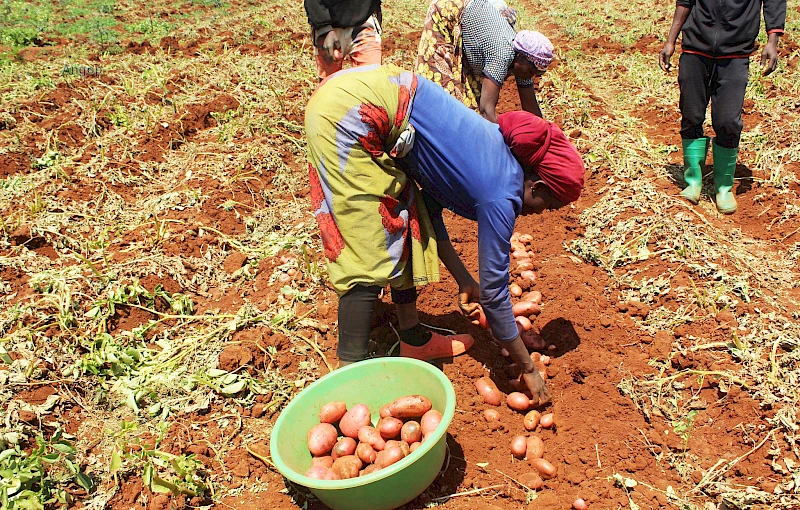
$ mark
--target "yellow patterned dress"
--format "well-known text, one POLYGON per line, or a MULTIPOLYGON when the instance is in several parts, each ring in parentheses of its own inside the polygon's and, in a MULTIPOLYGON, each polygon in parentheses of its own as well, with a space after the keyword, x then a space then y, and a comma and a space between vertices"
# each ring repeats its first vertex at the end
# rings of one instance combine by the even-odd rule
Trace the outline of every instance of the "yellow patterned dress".
POLYGON ((331 283, 340 297, 357 285, 390 285, 399 290, 439 280, 439 265, 436 241, 429 215, 419 189, 397 164, 392 151, 401 135, 407 128, 417 83, 416 75, 394 66, 368 65, 337 72, 322 83, 306 106, 305 125, 308 143, 309 179, 312 208, 320 228, 331 283))
MULTIPOLYGON (((477 78, 466 68, 463 53, 461 20, 464 10, 472 0, 433 0, 429 7, 420 40, 416 68, 418 74, 439 84, 450 94, 467 106, 474 110, 478 109, 481 93, 481 85, 477 78)), ((512 28, 516 27, 516 12, 501 0, 489 0, 501 13, 512 28)))

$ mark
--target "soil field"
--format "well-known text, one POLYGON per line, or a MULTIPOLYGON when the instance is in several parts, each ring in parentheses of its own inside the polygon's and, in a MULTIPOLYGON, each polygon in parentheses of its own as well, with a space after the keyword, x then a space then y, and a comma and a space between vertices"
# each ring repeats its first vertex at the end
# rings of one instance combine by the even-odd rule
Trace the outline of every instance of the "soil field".
MULTIPOLYGON (((268 453, 271 428, 288 400, 336 365, 337 309, 309 200, 303 123, 304 107, 317 82, 304 10, 298 2, 191 0, 0 1, 0 367, 0 502, 4 508, 270 508, 324 508, 308 492, 287 482, 274 468, 268 453)), ((489 375, 504 392, 511 392, 509 363, 485 333, 458 314, 457 285, 444 268, 442 282, 419 289, 423 323, 475 335, 477 345, 467 354, 438 364, 456 388, 457 409, 447 437, 449 455, 438 479, 407 509, 567 509, 578 496, 596 509, 800 509, 800 45, 800 8, 790 2, 777 72, 761 78, 755 56, 745 103, 742 145, 736 176, 737 214, 721 217, 713 206, 710 174, 699 206, 683 202, 677 78, 658 69, 657 57, 672 18, 674 2, 554 0, 545 4, 518 0, 519 28, 540 30, 554 42, 558 59, 536 85, 545 117, 563 127, 587 164, 586 187, 576 204, 518 221, 516 230, 533 235, 536 280, 522 285, 542 292, 544 305, 533 326, 545 339, 555 427, 538 431, 558 475, 536 491, 524 484, 531 464, 511 457, 510 438, 524 432, 521 414, 501 405, 499 426, 486 424, 474 381, 489 375)), ((384 61, 412 68, 427 1, 401 0, 384 4, 384 61)), ((476 225, 452 215, 445 218, 454 245, 471 271, 477 272, 476 225)), ((373 317, 376 355, 387 355, 396 342, 394 309, 386 296, 373 317)), ((505 84, 499 111, 519 108, 514 85, 505 84)))

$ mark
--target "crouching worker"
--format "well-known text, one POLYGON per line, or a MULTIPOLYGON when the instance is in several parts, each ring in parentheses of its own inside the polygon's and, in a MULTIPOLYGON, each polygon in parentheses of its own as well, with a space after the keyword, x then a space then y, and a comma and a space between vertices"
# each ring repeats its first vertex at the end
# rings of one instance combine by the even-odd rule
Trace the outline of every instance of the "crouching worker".
POLYGON ((367 66, 340 72, 323 82, 307 105, 305 121, 307 136, 312 205, 321 230, 330 279, 339 296, 339 341, 337 352, 341 362, 354 362, 366 358, 373 309, 380 289, 389 283, 397 307, 401 355, 426 360, 460 355, 470 348, 474 341, 470 335, 445 336, 429 331, 418 322, 415 286, 439 280, 438 261, 442 261, 459 285, 459 307, 473 319, 482 307, 496 340, 504 346, 523 371, 522 377, 535 402, 545 403, 551 398, 517 331, 508 290, 510 241, 517 215, 558 207, 577 199, 583 184, 584 166, 578 154, 555 125, 523 111, 499 116, 500 127, 475 114, 435 83, 393 66, 367 66), (441 215, 442 207, 477 222, 480 284, 473 278, 451 245, 441 215))

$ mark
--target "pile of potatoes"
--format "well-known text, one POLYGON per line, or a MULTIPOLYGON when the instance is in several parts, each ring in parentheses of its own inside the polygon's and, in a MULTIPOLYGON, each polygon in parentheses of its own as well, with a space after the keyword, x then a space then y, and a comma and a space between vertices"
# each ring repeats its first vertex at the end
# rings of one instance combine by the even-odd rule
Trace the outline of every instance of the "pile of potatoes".
MULTIPOLYGON (((526 394, 519 392, 512 392, 504 398, 502 393, 491 379, 487 377, 482 377, 475 382, 476 390, 486 404, 493 406, 500 406, 504 399, 511 410, 525 413, 522 423, 523 427, 528 434, 515 435, 511 440, 510 449, 512 454, 515 458, 527 460, 533 470, 518 477, 519 481, 530 489, 539 490, 544 484, 544 480, 555 478, 558 474, 555 466, 544 458, 545 448, 543 439, 538 435, 534 433, 538 428, 549 429, 555 425, 555 418, 553 413, 542 413, 536 410, 530 410, 532 403, 526 394)), ((483 418, 488 422, 498 422, 502 417, 496 409, 488 408, 483 411, 483 418)), ((578 498, 573 504, 573 510, 586 510, 588 506, 583 499, 578 498)), ((541 363, 544 358, 549 362, 549 358, 533 352, 532 357, 536 363, 541 363)))
POLYGON ((365 404, 358 404, 348 410, 344 401, 330 402, 322 406, 319 412, 319 423, 308 432, 307 444, 312 456, 312 467, 304 474, 311 478, 329 480, 347 479, 367 475, 393 464, 415 451, 438 427, 442 419, 441 412, 432 409, 432 403, 427 397, 420 395, 407 395, 381 407, 379 411, 380 418, 376 426, 372 427, 370 410, 365 404))
MULTIPOLYGON (((511 236, 511 273, 516 276, 515 280, 509 284, 509 289, 512 299, 512 309, 520 334, 528 349, 535 350, 545 349, 545 343, 543 338, 532 330, 532 321, 541 311, 542 293, 537 290, 530 290, 536 278, 534 271, 533 254, 527 250, 534 240, 530 234, 520 234, 516 232, 511 236)), ((479 318, 475 323, 484 329, 489 329, 489 324, 482 310, 479 310, 479 318)))
POLYGON ((544 340, 536 333, 532 331, 532 322, 541 311, 542 294, 539 290, 530 290, 536 278, 534 271, 533 254, 529 249, 533 241, 533 236, 529 234, 520 234, 516 232, 511 236, 511 273, 516 276, 515 280, 509 284, 509 291, 513 301, 518 299, 512 308, 522 338, 529 349, 544 349, 544 340))

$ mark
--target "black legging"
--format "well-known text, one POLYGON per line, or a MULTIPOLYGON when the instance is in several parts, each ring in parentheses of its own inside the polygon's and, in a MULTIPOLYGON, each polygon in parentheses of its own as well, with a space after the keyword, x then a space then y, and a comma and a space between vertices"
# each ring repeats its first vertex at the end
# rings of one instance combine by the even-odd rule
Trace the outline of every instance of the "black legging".
POLYGON ((739 58, 717 59, 684 52, 680 58, 679 72, 681 123, 681 136, 685 139, 697 139, 704 136, 703 126, 709 101, 712 103, 711 110, 712 126, 716 135, 715 143, 724 148, 734 148, 738 147, 743 126, 742 113, 744 98, 748 80, 749 58, 739 58))
MULTIPOLYGON (((339 337, 337 349, 337 355, 340 360, 350 362, 360 361, 366 358, 368 353, 369 334, 371 330, 373 312, 381 287, 357 285, 339 299, 338 319, 339 337)), ((414 303, 417 297, 416 288, 412 287, 405 290, 399 290, 391 289, 392 300, 396 304, 407 304, 414 303)))

